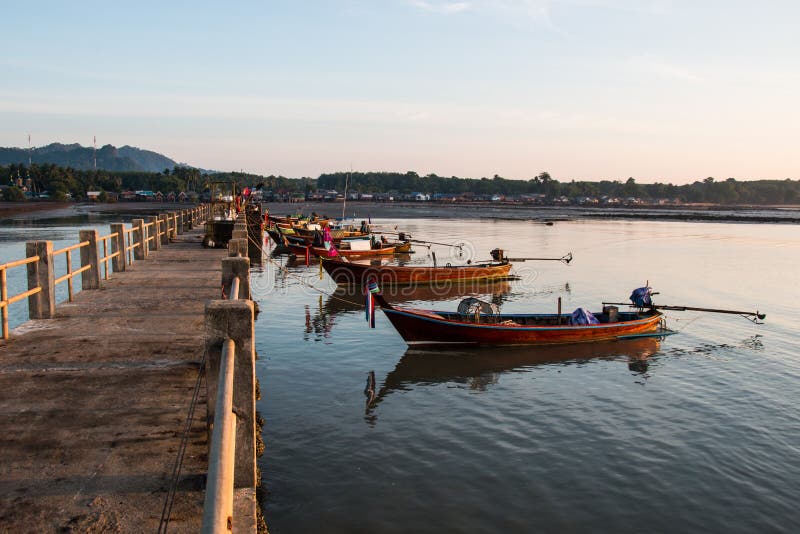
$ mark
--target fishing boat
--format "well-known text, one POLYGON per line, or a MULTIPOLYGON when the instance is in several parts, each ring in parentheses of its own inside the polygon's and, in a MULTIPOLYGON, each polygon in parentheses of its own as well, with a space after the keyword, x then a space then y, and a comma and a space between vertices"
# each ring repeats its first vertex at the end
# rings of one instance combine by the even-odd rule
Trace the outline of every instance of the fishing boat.
POLYGON ((374 298, 397 331, 409 345, 465 344, 470 345, 543 345, 604 341, 673 334, 666 326, 661 310, 688 310, 740 315, 757 324, 766 317, 763 313, 682 306, 655 305, 651 299, 653 293, 649 286, 635 289, 630 296, 632 311, 620 312, 616 303, 603 303, 602 312, 592 313, 580 308, 569 314, 562 314, 560 297, 557 314, 501 314, 496 305, 473 298, 463 299, 456 312, 397 307, 389 304, 377 288, 375 281, 371 280, 366 284, 374 298))
POLYGON ((395 254, 407 254, 412 252, 412 243, 409 241, 397 241, 393 243, 395 247, 395 254))
POLYGON ((595 319, 587 324, 576 321, 575 313, 563 314, 501 314, 492 306, 473 298, 463 300, 458 311, 453 312, 396 307, 388 303, 381 294, 375 294, 376 300, 392 324, 408 345, 464 344, 469 345, 545 345, 623 339, 639 335, 653 333, 663 328, 661 312, 649 309, 626 312, 618 312, 616 307, 607 307, 601 312, 589 314, 595 319))
POLYGON ((389 285, 436 284, 452 282, 463 282, 479 280, 497 280, 509 278, 509 273, 512 266, 508 261, 476 263, 455 266, 451 265, 441 266, 413 266, 375 265, 351 262, 337 258, 323 257, 323 267, 336 283, 340 285, 366 285, 367 281, 374 279, 384 286, 389 285))
MULTIPOLYGON (((358 258, 376 256, 390 256, 395 254, 396 247, 379 243, 371 247, 369 240, 362 240, 368 245, 363 248, 356 246, 352 248, 347 241, 343 241, 340 245, 336 246, 336 253, 341 256, 347 257, 358 258)), ((285 244, 291 253, 297 256, 314 255, 320 257, 325 258, 330 256, 330 250, 324 247, 301 244, 294 242, 287 241, 285 244)))
MULTIPOLYGON (((365 248, 359 247, 359 241, 348 241, 344 240, 336 247, 336 251, 339 255, 347 257, 386 256, 394 255, 397 247, 381 243, 372 244, 367 240, 363 240, 369 245, 365 248)), ((330 255, 330 251, 324 247, 311 246, 311 252, 320 257, 326 257, 330 255)))

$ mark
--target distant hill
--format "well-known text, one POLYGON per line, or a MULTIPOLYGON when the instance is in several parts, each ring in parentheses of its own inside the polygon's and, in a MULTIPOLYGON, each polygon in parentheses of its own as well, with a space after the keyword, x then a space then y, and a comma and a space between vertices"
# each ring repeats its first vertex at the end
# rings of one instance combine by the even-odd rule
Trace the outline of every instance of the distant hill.
MULTIPOLYGON (((129 146, 124 146, 117 148, 109 144, 97 149, 97 168, 112 171, 132 171, 159 172, 167 168, 171 169, 180 164, 162 154, 129 146)), ((32 148, 30 155, 31 161, 38 164, 47 163, 83 170, 90 170, 94 168, 93 153, 93 147, 84 147, 78 144, 53 143, 42 147, 32 148)), ((22 148, 0 148, 0 166, 12 164, 28 164, 29 150, 22 148)))

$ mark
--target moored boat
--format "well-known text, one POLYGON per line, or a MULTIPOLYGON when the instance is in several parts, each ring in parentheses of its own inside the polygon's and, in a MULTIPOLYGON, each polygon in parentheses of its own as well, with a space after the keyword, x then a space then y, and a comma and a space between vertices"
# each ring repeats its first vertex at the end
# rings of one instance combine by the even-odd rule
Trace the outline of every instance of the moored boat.
POLYGON ((351 262, 335 258, 324 257, 323 267, 338 285, 351 285, 355 284, 363 286, 370 280, 374 279, 381 285, 435 284, 453 282, 464 282, 476 280, 492 280, 507 279, 512 266, 508 261, 479 263, 453 266, 414 266, 374 265, 351 262))
POLYGON ((485 308, 474 313, 450 312, 391 306, 379 293, 375 298, 394 327, 409 345, 465 344, 470 345, 542 345, 588 342, 619 339, 657 332, 662 325, 662 315, 659 311, 651 309, 617 313, 616 309, 590 314, 596 321, 589 324, 575 324, 574 314, 499 314, 485 308))
MULTIPOLYGON (((383 256, 392 255, 396 252, 396 247, 388 245, 378 244, 378 246, 367 248, 351 248, 344 246, 345 242, 343 241, 341 246, 336 246, 336 253, 341 256, 350 257, 383 256)), ((320 257, 326 257, 330 256, 329 250, 323 247, 311 246, 311 252, 320 257)))

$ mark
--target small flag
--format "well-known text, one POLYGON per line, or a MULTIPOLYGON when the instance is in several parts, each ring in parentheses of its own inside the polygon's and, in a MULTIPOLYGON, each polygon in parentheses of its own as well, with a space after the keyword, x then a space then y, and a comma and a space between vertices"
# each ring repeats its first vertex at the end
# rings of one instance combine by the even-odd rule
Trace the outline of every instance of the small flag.
POLYGON ((376 279, 372 278, 367 283, 365 295, 366 299, 366 304, 365 308, 366 312, 366 320, 369 324, 369 328, 375 328, 375 299, 374 295, 380 292, 380 290, 376 279))
POLYGON ((374 278, 369 280, 367 287, 368 291, 373 294, 381 292, 380 291, 377 281, 374 278))
POLYGON ((375 328, 375 309, 374 296, 370 291, 365 294, 366 299, 365 314, 366 321, 368 322, 370 328, 375 328))

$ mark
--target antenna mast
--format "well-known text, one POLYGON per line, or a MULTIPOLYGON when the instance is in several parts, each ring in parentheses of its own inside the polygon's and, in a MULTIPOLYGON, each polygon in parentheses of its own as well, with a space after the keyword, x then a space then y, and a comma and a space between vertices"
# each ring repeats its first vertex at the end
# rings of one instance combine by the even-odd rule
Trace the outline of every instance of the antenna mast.
POLYGON ((96 134, 93 138, 93 152, 94 168, 95 173, 97 169, 96 150, 96 134))
POLYGON ((348 184, 350 176, 352 172, 352 162, 350 166, 350 171, 347 176, 346 179, 345 185, 343 202, 342 217, 343 221, 345 218, 345 214, 347 195, 348 184))
POLYGON ((29 162, 28 167, 30 168, 32 164, 32 153, 31 140, 31 136, 29 132, 28 136, 29 148, 29 162))

